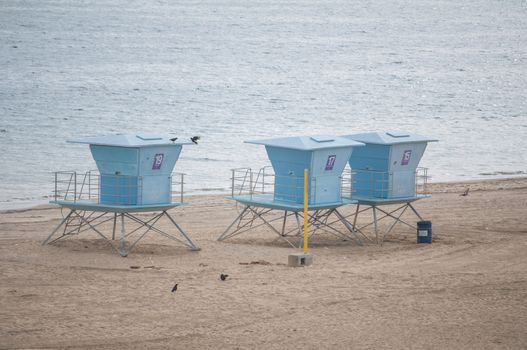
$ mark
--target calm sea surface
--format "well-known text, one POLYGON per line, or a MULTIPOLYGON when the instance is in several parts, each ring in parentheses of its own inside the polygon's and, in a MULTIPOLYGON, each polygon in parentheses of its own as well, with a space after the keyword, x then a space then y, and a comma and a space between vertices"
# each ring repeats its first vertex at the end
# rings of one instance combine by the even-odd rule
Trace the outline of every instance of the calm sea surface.
POLYGON ((119 0, 89 1, 1 0, 0 9, 0 206, 14 206, 44 199, 52 193, 53 170, 86 170, 95 168, 87 146, 65 143, 76 137, 115 133, 161 132, 183 137, 201 134, 201 145, 185 147, 175 170, 188 173, 187 191, 195 193, 228 191, 230 168, 246 166, 257 167, 267 164, 263 147, 246 144, 242 140, 290 135, 343 134, 375 130, 404 130, 436 137, 441 141, 430 145, 421 164, 429 167, 434 182, 527 174, 527 4, 526 0, 424 1, 141 1, 119 0))

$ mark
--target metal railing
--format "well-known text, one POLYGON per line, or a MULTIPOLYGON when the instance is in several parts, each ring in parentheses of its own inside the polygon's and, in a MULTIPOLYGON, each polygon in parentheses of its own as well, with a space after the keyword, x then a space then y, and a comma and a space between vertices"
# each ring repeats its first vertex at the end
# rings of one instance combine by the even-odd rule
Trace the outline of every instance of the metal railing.
POLYGON ((267 166, 262 168, 258 172, 254 172, 251 168, 237 168, 231 170, 231 196, 235 196, 246 195, 250 196, 258 194, 272 194, 274 189, 274 179, 275 175, 272 171, 272 167, 267 166))
POLYGON ((358 169, 353 169, 351 172, 353 187, 351 193, 355 195, 377 198, 392 198, 396 197, 413 196, 417 194, 428 194, 427 189, 428 177, 428 168, 420 167, 414 172, 403 173, 358 169))
MULTIPOLYGON (((54 201, 78 202, 81 201, 96 204, 137 205, 143 204, 144 190, 144 177, 138 176, 116 175, 102 175, 97 171, 92 170, 84 173, 79 173, 75 171, 62 171, 54 172, 54 188, 53 195, 54 201)), ((164 184, 170 186, 168 202, 172 203, 183 202, 184 196, 184 173, 172 173, 169 177, 169 182, 164 184)))
MULTIPOLYGON (((303 176, 290 175, 284 176, 274 175, 274 186, 273 199, 276 200, 295 203, 303 203, 304 199, 304 180, 303 176)), ((309 203, 317 203, 317 178, 309 175, 308 184, 308 198, 309 203)))
POLYGON ((176 203, 178 202, 183 203, 184 199, 184 187, 185 181, 184 183, 185 175, 187 174, 181 173, 172 173, 170 177, 171 197, 171 201, 172 203, 176 203))
MULTIPOLYGON (((302 176, 298 176, 294 174, 288 175, 276 175, 271 166, 266 166, 255 172, 250 168, 237 168, 231 170, 231 196, 247 196, 251 198, 256 195, 272 195, 274 200, 297 203, 303 203, 304 180, 302 176)), ((341 185, 332 191, 338 193, 329 195, 339 200, 344 197, 347 198, 351 197, 352 185, 352 177, 349 173, 347 176, 341 176, 337 181, 341 185)), ((319 200, 323 200, 320 196, 318 189, 320 186, 321 177, 309 176, 309 203, 315 203, 319 200)))
POLYGON ((389 172, 371 170, 353 169, 352 174, 354 187, 353 185, 352 195, 355 195, 378 198, 388 198, 392 192, 393 186, 393 174, 389 172))
MULTIPOLYGON (((394 176, 394 172, 367 170, 351 170, 348 166, 340 177, 340 188, 332 190, 340 192, 334 196, 346 199, 352 199, 356 196, 364 196, 374 198, 386 198, 409 197, 419 194, 427 194, 428 169, 423 167, 418 168, 415 172, 404 175, 394 176)), ((272 167, 268 166, 254 172, 251 168, 242 168, 232 169, 231 184, 231 196, 248 196, 252 199, 254 195, 272 194, 274 200, 301 203, 303 199, 303 177, 293 175, 287 176, 279 176, 273 173, 272 167)), ((320 178, 310 176, 309 189, 309 203, 317 203, 317 182, 320 178)))
POLYGON ((416 193, 419 194, 428 194, 430 193, 428 189, 428 181, 430 177, 428 174, 428 168, 424 167, 418 167, 416 170, 416 193))
POLYGON ((97 172, 89 171, 80 174, 75 171, 59 171, 54 173, 54 188, 53 197, 55 201, 59 200, 76 202, 82 200, 93 200, 99 198, 99 176, 97 172))

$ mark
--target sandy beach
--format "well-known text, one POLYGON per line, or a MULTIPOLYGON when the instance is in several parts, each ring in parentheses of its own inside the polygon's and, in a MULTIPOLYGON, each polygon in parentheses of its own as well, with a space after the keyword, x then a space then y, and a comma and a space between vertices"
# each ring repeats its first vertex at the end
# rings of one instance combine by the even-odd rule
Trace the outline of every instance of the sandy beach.
MULTIPOLYGON (((0 213, 0 349, 139 349, 148 348, 173 349, 525 349, 527 345, 527 178, 430 185, 433 197, 414 203, 423 216, 433 222, 434 243, 429 245, 416 244, 416 231, 399 225, 386 237, 383 245, 340 241, 329 235, 314 235, 310 251, 314 254, 314 265, 295 269, 287 266, 288 255, 295 252, 264 228, 219 243, 216 239, 236 216, 239 208, 221 196, 200 196, 186 198, 193 204, 169 211, 202 249, 195 253, 159 235, 148 235, 126 259, 117 255, 96 234, 87 232, 44 246, 40 245, 62 218, 60 209, 51 205, 25 210, 5 210, 0 213), (221 272, 230 275, 225 282, 219 279, 221 272), (170 291, 176 282, 179 286, 175 294, 170 291), (468 187, 469 195, 460 196, 468 187)), ((342 209, 351 214, 354 206, 342 209)), ((407 219, 415 222, 415 218, 408 214, 407 219)))

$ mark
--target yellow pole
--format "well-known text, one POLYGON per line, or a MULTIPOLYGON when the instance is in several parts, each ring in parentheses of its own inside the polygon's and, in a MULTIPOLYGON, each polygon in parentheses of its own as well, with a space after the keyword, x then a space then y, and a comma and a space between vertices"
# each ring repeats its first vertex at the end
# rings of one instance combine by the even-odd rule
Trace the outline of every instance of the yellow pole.
POLYGON ((308 192, 308 169, 305 169, 304 172, 304 216, 303 214, 304 220, 304 224, 303 229, 304 233, 303 248, 303 253, 307 255, 308 249, 308 203, 309 199, 308 192))

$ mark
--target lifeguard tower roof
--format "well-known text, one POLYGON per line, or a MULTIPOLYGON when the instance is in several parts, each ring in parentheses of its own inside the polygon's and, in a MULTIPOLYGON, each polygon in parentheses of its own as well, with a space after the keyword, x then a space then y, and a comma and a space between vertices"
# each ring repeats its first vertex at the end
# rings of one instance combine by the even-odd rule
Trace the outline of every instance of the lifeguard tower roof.
POLYGON ((416 134, 412 134, 407 132, 395 131, 389 131, 387 132, 374 132, 362 133, 350 135, 342 136, 344 137, 369 144, 392 145, 404 143, 436 142, 439 140, 434 139, 424 136, 416 134))
POLYGON ((126 147, 138 147, 168 145, 181 145, 194 144, 189 140, 177 139, 173 141, 170 140, 175 137, 168 135, 146 134, 119 134, 115 135, 111 135, 88 137, 68 141, 66 142, 73 143, 88 144, 92 145, 126 147))
POLYGON ((328 148, 341 148, 353 146, 363 146, 362 143, 347 138, 336 136, 321 135, 317 136, 311 136, 289 137, 278 138, 259 140, 244 141, 247 143, 263 145, 273 147, 291 149, 305 151, 310 151, 328 148))

